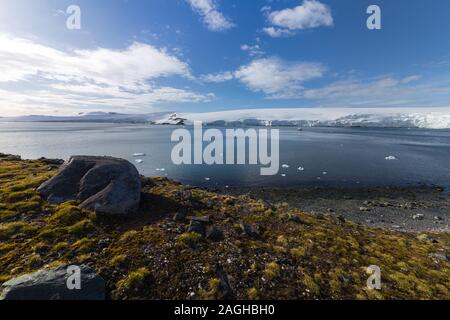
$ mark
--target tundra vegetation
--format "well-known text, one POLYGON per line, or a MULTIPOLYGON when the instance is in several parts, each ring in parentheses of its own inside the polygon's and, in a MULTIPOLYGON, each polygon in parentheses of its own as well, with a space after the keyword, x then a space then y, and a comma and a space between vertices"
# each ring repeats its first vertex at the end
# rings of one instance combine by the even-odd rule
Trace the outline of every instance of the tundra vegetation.
POLYGON ((450 271, 448 259, 450 237, 448 233, 403 233, 366 227, 345 220, 334 214, 316 216, 290 207, 284 203, 273 204, 246 196, 230 196, 180 184, 165 178, 144 178, 139 214, 125 217, 104 216, 78 208, 74 201, 58 205, 48 205, 35 190, 39 185, 54 175, 58 167, 39 161, 0 159, 0 282, 44 268, 67 264, 88 264, 106 280, 108 299, 218 299, 225 298, 248 299, 449 299, 450 271), (368 290, 366 283, 368 276, 366 270, 369 265, 378 265, 382 271, 382 290, 368 290), (205 234, 191 232, 192 220, 205 225, 205 234), (211 228, 221 232, 222 237, 209 237, 211 228))

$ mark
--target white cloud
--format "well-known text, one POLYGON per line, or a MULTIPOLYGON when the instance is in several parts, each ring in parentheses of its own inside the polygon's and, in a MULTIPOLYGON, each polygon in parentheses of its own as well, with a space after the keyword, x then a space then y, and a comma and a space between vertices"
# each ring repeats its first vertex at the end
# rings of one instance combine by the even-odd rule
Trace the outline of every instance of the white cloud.
POLYGON ((265 93, 268 98, 277 99, 290 99, 300 97, 303 90, 303 82, 321 77, 326 69, 321 64, 304 62, 287 62, 277 58, 256 59, 249 64, 240 68, 239 70, 235 72, 235 77, 247 86, 253 91, 265 93))
POLYGON ((421 76, 419 75, 414 75, 406 77, 400 81, 405 84, 412 82, 417 81, 421 79, 421 76))
POLYGON ((225 72, 224 72, 216 74, 208 74, 201 77, 201 80, 205 82, 219 83, 228 81, 233 79, 234 77, 233 73, 228 71, 227 71, 225 72))
POLYGON ((251 56, 255 56, 264 54, 264 52, 259 45, 260 44, 250 45, 244 44, 242 45, 241 46, 241 50, 247 52, 251 56))
MULTIPOLYGON (((422 78, 418 75, 408 76, 409 77, 399 78, 388 76, 382 76, 371 79, 364 79, 351 78, 337 81, 319 88, 307 89, 303 90, 303 98, 321 101, 327 105, 336 106, 360 106, 358 107, 369 106, 383 107, 390 106, 413 106, 423 101, 429 100, 429 93, 433 91, 435 84, 430 83, 422 84, 414 84, 412 83, 422 78)), ((433 104, 429 101, 424 103, 430 105, 433 104)), ((434 98, 439 99, 436 95, 434 98)))
POLYGON ((353 79, 341 80, 330 84, 320 88, 304 90, 304 97, 310 99, 335 99, 357 97, 371 97, 383 95, 397 86, 400 82, 400 80, 388 77, 366 82, 359 80, 353 79))
POLYGON ((265 58, 257 59, 233 72, 225 72, 217 74, 212 74, 201 77, 204 81, 215 82, 224 82, 232 79, 236 79, 243 83, 251 90, 257 92, 261 92, 265 94, 267 98, 274 99, 286 99, 297 98, 301 96, 303 89, 303 82, 323 76, 325 69, 320 63, 296 62, 287 62, 280 59, 272 57, 273 58, 265 58))
POLYGON ((262 30, 272 37, 288 36, 295 34, 295 31, 323 26, 333 26, 333 19, 331 11, 329 7, 318 1, 314 0, 304 0, 302 4, 294 8, 289 8, 278 11, 269 12, 267 8, 265 11, 267 14, 268 20, 272 26, 262 30))
POLYGON ((0 59, 2 63, 2 71, 0 75, 0 82, 11 82, 25 80, 33 76, 39 75, 45 78, 63 80, 87 80, 110 85, 132 86, 144 82, 145 80, 157 78, 162 76, 177 75, 188 77, 190 76, 188 65, 175 57, 162 50, 149 45, 136 42, 123 51, 100 48, 93 50, 79 50, 68 53, 45 46, 32 41, 0 34, 0 59))
POLYGON ((169 76, 180 76, 188 79, 192 78, 187 64, 164 50, 142 43, 134 43, 124 50, 116 50, 101 48, 90 50, 78 50, 66 52, 46 46, 30 40, 0 34, 0 59, 1 63, 0 84, 0 110, 2 114, 11 113, 12 108, 22 109, 41 108, 52 108, 59 107, 69 109, 79 108, 81 104, 86 108, 100 106, 119 108, 131 107, 141 111, 146 108, 152 107, 153 103, 162 102, 209 101, 213 95, 196 93, 189 90, 156 86, 155 81, 159 78, 169 76))
POLYGON ((268 27, 267 28, 263 28, 263 31, 268 35, 274 38, 289 37, 294 35, 295 33, 289 30, 280 28, 268 27))
POLYGON ((227 30, 232 28, 236 25, 229 20, 219 11, 218 12, 217 6, 213 0, 187 0, 190 4, 193 10, 197 12, 201 16, 203 21, 208 29, 212 31, 222 31, 227 30))

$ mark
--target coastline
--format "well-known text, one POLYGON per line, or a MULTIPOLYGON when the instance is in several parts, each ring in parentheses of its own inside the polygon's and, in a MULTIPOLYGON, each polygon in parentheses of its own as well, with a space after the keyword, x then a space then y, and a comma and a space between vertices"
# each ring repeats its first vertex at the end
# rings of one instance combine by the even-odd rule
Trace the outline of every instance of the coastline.
POLYGON ((219 189, 221 193, 233 195, 244 195, 274 203, 285 203, 291 206, 316 215, 325 214, 333 214, 341 216, 350 221, 367 226, 405 232, 450 232, 449 222, 450 218, 450 193, 439 186, 424 186, 396 187, 374 187, 348 188, 326 187, 300 187, 296 188, 290 187, 283 188, 261 187, 237 187, 219 189))

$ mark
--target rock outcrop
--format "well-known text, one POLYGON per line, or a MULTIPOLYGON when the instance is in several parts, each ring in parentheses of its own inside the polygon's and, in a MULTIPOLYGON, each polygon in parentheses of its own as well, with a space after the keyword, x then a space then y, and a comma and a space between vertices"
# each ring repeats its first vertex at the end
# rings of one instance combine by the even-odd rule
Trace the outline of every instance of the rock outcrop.
POLYGON ((41 301, 46 300, 105 300, 105 281, 89 267, 83 265, 79 267, 79 272, 75 273, 71 272, 68 265, 50 269, 44 269, 31 274, 21 276, 10 280, 1 285, 0 290, 0 300, 37 300, 41 301), (72 277, 76 277, 80 274, 79 286, 74 287, 72 284, 77 284, 75 278, 72 282, 72 277))
POLYGON ((47 200, 50 204, 60 204, 67 201, 74 200, 78 201, 80 208, 107 214, 116 214, 121 215, 135 213, 139 207, 141 188, 141 180, 137 169, 129 162, 123 159, 108 157, 78 156, 72 156, 70 160, 61 167, 59 173, 54 177, 41 185, 38 190, 47 200))

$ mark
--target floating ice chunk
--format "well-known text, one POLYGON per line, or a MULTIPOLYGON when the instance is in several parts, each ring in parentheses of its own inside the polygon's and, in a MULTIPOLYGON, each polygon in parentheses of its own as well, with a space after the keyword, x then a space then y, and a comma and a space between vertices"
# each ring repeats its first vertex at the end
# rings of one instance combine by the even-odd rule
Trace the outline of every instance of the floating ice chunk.
POLYGON ((204 181, 210 181, 212 179, 208 177, 203 178, 206 180, 204 181))
POLYGON ((286 164, 283 164, 282 167, 283 168, 287 169, 291 167, 290 166, 286 164))
POLYGON ((134 152, 133 157, 144 157, 147 155, 144 153, 135 153, 134 152))
POLYGON ((137 159, 136 158, 135 163, 140 164, 144 162, 142 159, 137 159))
POLYGON ((281 174, 282 177, 286 177, 286 174, 281 174))
POLYGON ((384 160, 391 161, 396 160, 398 159, 394 156, 388 156, 384 158, 386 159, 384 160))
POLYGON ((304 168, 300 166, 298 169, 300 171, 305 171, 305 168, 304 168))
POLYGON ((324 171, 324 172, 321 174, 326 175, 329 173, 324 171))
POLYGON ((164 172, 166 169, 164 168, 157 168, 156 171, 164 172))

